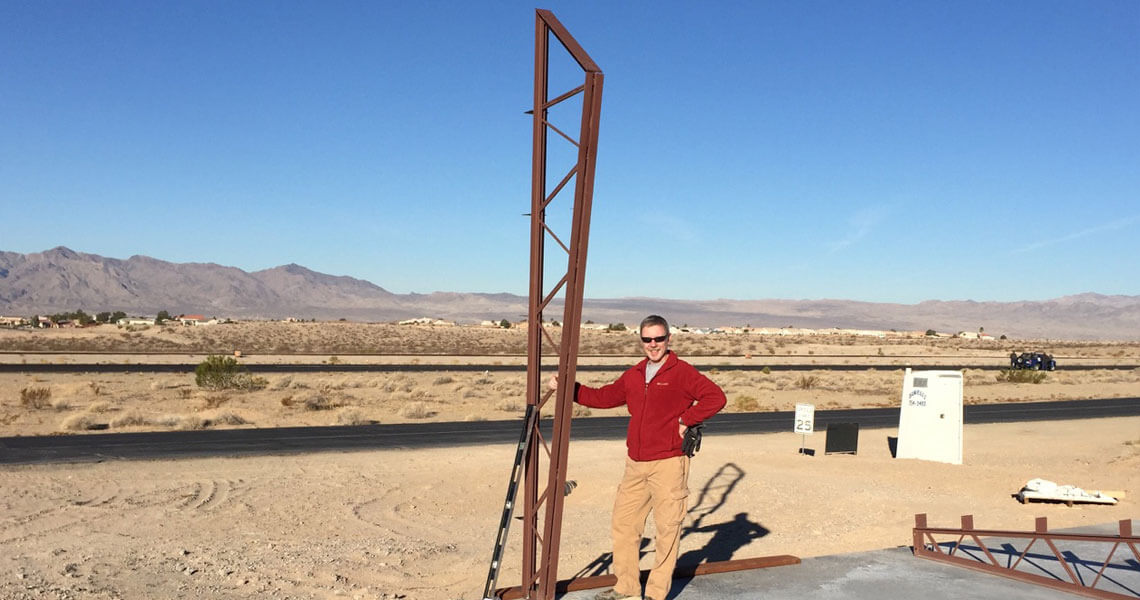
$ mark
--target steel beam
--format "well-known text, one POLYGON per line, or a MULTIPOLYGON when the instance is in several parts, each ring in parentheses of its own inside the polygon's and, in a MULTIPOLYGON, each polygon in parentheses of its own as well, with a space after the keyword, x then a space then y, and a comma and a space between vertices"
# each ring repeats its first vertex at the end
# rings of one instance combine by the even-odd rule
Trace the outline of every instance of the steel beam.
POLYGON ((591 208, 592 203, 603 81, 603 73, 550 10, 536 10, 535 63, 532 117, 532 156, 530 272, 528 317, 527 404, 539 415, 553 396, 554 429, 549 445, 538 429, 539 418, 532 420, 532 439, 542 443, 530 443, 526 451, 524 492, 522 578, 519 588, 525 598, 552 600, 555 593, 574 388, 577 360, 591 208), (549 94, 549 63, 552 35, 584 71, 583 85, 550 98, 549 94), (547 181, 548 128, 577 146, 577 162, 548 196, 547 181), (567 244, 546 224, 546 210, 572 178, 574 182, 571 228, 567 244), (581 117, 576 141, 548 121, 549 108, 582 94, 581 117), (550 235, 567 254, 565 275, 548 288, 543 279, 547 263, 546 236, 550 235), (562 384, 553 395, 545 389, 542 370, 545 340, 557 353, 558 378, 562 384), (559 341, 544 328, 544 311, 560 292, 564 294, 559 341), (546 486, 540 488, 544 452, 546 456, 546 486), (539 513, 544 512, 540 528, 539 513))
POLYGON ((961 528, 936 528, 928 526, 926 514, 915 514, 915 527, 912 529, 914 554, 918 557, 947 563, 1093 598, 1113 600, 1136 599, 1135 593, 1119 593, 1098 585, 1105 580, 1103 576, 1117 551, 1126 547, 1136 561, 1140 561, 1140 537, 1133 536, 1131 520, 1120 520, 1118 535, 1073 534, 1049 532, 1046 517, 1036 518, 1034 531, 979 530, 974 527, 972 515, 961 516, 961 528), (1087 560, 1082 562, 1101 565, 1096 577, 1089 583, 1072 569, 1069 558, 1055 544, 1060 541, 1097 542, 1110 546, 1103 561, 1087 560), (1058 576, 1048 576, 1018 569, 1036 543, 1042 541, 1040 548, 1047 548, 1063 569, 1068 580, 1058 576), (997 538, 1010 547, 1008 540, 1028 540, 1014 561, 1012 554, 1003 562, 998 560, 982 538, 997 538), (962 542, 969 537, 986 558, 963 556, 962 542), (950 536, 951 540, 937 541, 936 535, 950 536))

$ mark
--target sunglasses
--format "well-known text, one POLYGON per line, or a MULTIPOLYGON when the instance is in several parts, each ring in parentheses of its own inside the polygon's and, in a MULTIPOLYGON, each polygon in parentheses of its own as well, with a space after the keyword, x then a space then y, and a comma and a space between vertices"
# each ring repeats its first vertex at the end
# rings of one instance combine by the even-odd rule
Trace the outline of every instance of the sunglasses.
POLYGON ((647 344, 652 342, 663 343, 668 339, 669 335, 663 335, 661 336, 651 337, 647 337, 643 336, 640 338, 643 343, 647 344))

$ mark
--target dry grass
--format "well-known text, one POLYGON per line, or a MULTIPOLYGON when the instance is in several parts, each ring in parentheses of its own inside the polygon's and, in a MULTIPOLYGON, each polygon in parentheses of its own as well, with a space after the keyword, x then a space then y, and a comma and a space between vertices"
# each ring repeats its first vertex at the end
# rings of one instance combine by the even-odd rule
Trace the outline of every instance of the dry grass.
POLYGON ((795 386, 800 389, 807 390, 813 389, 815 387, 820 383, 819 377, 815 375, 805 375, 800 376, 795 382, 795 386))
POLYGON ((110 427, 114 429, 136 426, 148 426, 153 424, 152 420, 144 415, 139 410, 131 410, 111 420, 110 427))
POLYGON ((425 404, 425 403, 416 401, 405 404, 399 411, 400 416, 411 419, 424 419, 433 416, 435 413, 429 410, 425 404))
POLYGON ((22 407, 39 410, 46 409, 52 407, 50 402, 52 395, 52 390, 48 387, 30 386, 20 390, 20 402, 22 407))
POLYGON ((757 399, 750 396, 743 395, 736 398, 733 402, 733 410, 736 412, 753 412, 759 409, 759 403, 757 399))
POLYGON ((232 426, 246 425, 250 423, 247 419, 236 413, 229 411, 222 411, 217 413, 212 417, 205 419, 205 426, 215 426, 217 425, 232 426))
POLYGON ((365 425, 373 423, 364 416, 363 412, 357 408, 346 408, 339 411, 336 416, 336 423, 339 425, 365 425))
POLYGON ((68 431, 82 431, 91 430, 97 428, 100 424, 92 414, 88 413, 77 413, 66 418, 61 424, 61 428, 68 431))

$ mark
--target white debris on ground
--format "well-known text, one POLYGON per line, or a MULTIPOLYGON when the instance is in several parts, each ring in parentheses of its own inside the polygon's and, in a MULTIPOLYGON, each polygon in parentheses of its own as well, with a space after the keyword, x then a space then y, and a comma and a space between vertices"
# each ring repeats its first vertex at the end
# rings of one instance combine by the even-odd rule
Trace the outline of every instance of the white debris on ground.
POLYGON ((1017 495, 1019 500, 1024 503, 1028 500, 1046 500, 1070 502, 1087 502, 1111 504, 1117 503, 1116 499, 1099 491, 1088 491, 1073 485, 1059 485, 1054 482, 1037 478, 1028 481, 1017 495))

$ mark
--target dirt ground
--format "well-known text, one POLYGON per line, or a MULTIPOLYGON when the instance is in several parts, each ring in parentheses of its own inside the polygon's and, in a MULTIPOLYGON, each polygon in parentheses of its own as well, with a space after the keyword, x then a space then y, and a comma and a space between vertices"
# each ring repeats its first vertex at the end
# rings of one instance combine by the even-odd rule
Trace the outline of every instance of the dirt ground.
MULTIPOLYGON (((109 326, 70 330, 0 331, 0 361, 10 364, 175 363, 194 366, 206 358, 202 351, 219 351, 232 356, 234 348, 254 349, 241 355, 241 364, 432 364, 440 366, 435 372, 273 374, 250 379, 251 385, 236 389, 210 390, 196 386, 194 374, 0 373, 0 436, 154 430, 509 419, 524 412, 527 386, 522 372, 467 372, 447 369, 458 364, 525 365, 525 333, 520 329, 337 323, 250 323, 196 327, 168 326, 130 332, 109 326), (283 347, 343 352, 339 354, 260 354, 256 351, 283 347), (372 351, 418 350, 429 354, 377 354, 372 351), (163 352, 177 342, 186 352, 163 352)), ((1050 351, 1061 367, 1038 383, 999 382, 997 370, 968 369, 965 373, 966 404, 1131 397, 1140 389, 1140 368, 1065 370, 1066 365, 1140 365, 1140 344, 1079 342, 1015 342, 915 337, 698 335, 677 333, 673 345, 679 355, 700 366, 727 391, 729 412, 791 411, 797 403, 810 403, 821 409, 898 406, 904 366, 1007 365, 1010 349, 1050 351), (875 364, 895 369, 848 371, 782 371, 781 365, 875 364), (769 372, 735 368, 743 365, 772 367, 769 372)), ((587 384, 609 383, 638 358, 637 340, 630 332, 585 331, 580 364, 613 365, 613 372, 581 372, 578 379, 587 384)), ((580 409, 576 416, 585 417, 608 413, 580 409)))
MULTIPOLYGON (((8 599, 216 598, 356 598, 473 599, 481 596, 513 454, 513 443, 504 446, 277 456, 3 467, 0 471, 4 492, 0 512, 0 597, 8 599)), ((788 554, 804 557, 908 545, 914 513, 929 513, 932 525, 956 526, 959 515, 974 514, 978 527, 1029 530, 1036 516, 1046 516, 1054 529, 1140 518, 1135 498, 1140 492, 1140 418, 966 426, 963 466, 890 458, 886 439, 894 430, 862 430, 857 455, 798 456, 798 434, 717 436, 712 429, 692 467, 690 511, 681 547, 684 562, 788 554), (1126 497, 1117 506, 1021 504, 1011 497, 1027 480, 1038 477, 1086 489, 1125 490, 1126 497)), ((594 574, 607 565, 609 512, 624 453, 621 441, 571 442, 569 476, 578 485, 566 500, 559 575, 594 574)), ((518 585, 520 525, 513 529, 500 586, 518 585)), ((819 434, 808 437, 808 447, 822 447, 819 434)), ((650 549, 642 566, 654 560, 650 549)))
MULTIPOLYGON (((0 599, 219 598, 350 598, 469 599, 481 597, 515 444, 496 446, 275 456, 0 467, 0 599)), ((805 557, 907 545, 915 513, 929 513, 932 525, 954 526, 961 514, 974 514, 979 528, 1030 529, 1036 516, 1047 516, 1056 528, 1140 518, 1140 417, 1059 422, 965 426, 964 465, 891 459, 886 440, 895 430, 863 430, 857 455, 822 455, 822 433, 807 438, 817 456, 800 456, 798 434, 717 436, 714 420, 692 468, 690 510, 682 543, 683 562, 789 554, 805 557), (1038 477, 1085 488, 1127 492, 1117 506, 1020 504, 1011 497, 1027 480, 1038 477)), ((526 393, 522 373, 447 371, 449 363, 521 364, 521 331, 323 324, 241 325, 234 329, 186 328, 122 332, 110 327, 45 333, 0 331, 0 362, 198 362, 208 353, 252 348, 242 362, 382 362, 440 364, 438 372, 267 375, 253 390, 198 389, 192 375, 0 374, 0 436, 139 430, 502 419, 522 414, 526 393), (426 354, 393 353, 390 338, 426 354), (281 352, 287 345, 316 353, 281 352)), ((996 371, 966 370, 967 403, 1135 396, 1140 388, 1138 369, 1065 371, 1064 364, 1135 364, 1140 357, 1137 344, 980 342, 967 340, 677 336, 677 353, 698 363, 729 393, 728 411, 789 410, 799 401, 825 408, 899 405, 903 364, 1002 364, 1011 349, 1053 351, 1062 367, 1039 384, 998 382, 996 371), (898 364, 899 371, 742 371, 733 365, 898 364)), ((559 577, 599 573, 607 567, 609 513, 625 450, 621 441, 571 441, 569 477, 578 484, 566 501, 559 577)), ((583 382, 604 383, 637 358, 633 335, 593 332, 583 337, 584 363, 615 365, 613 372, 581 372, 583 382)), ((500 586, 518 584, 520 526, 514 526, 500 586)), ((582 412, 577 417, 623 414, 619 411, 582 412)))

